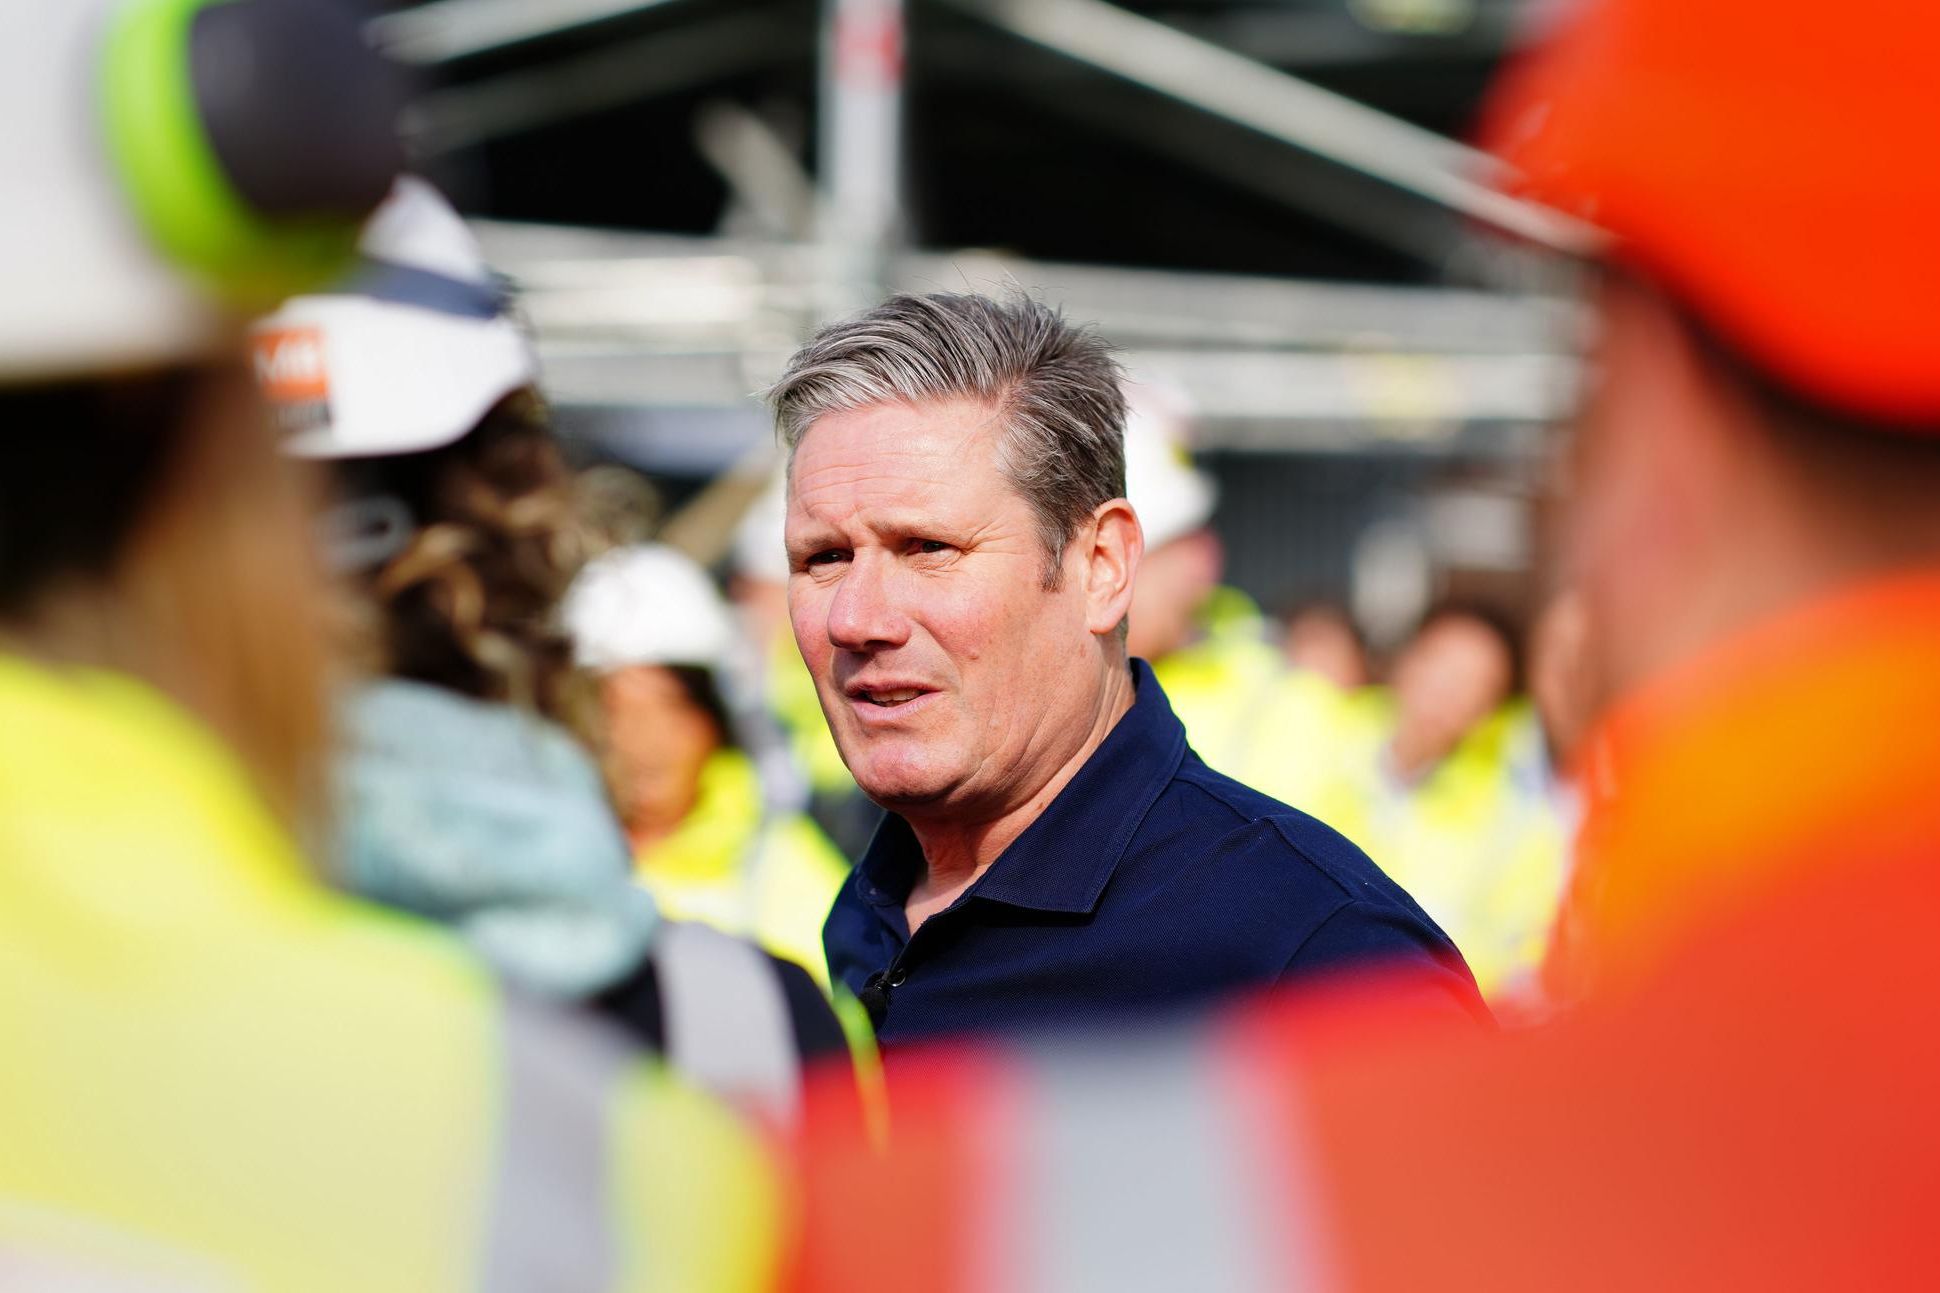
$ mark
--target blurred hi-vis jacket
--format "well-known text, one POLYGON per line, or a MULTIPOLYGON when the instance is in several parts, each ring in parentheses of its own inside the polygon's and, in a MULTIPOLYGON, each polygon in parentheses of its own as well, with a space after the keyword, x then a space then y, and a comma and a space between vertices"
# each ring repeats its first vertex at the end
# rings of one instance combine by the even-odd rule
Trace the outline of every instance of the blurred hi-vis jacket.
POLYGON ((317 884, 232 757, 179 709, 131 679, 0 660, 0 1036, 6 1036, 6 1096, 0 1111, 0 1267, 31 1287, 326 1290, 577 1289, 751 1290, 765 1287, 777 1240, 779 1203, 760 1153, 723 1112, 574 1022, 503 997, 483 970, 431 928, 329 894, 317 884))
POLYGON ((695 806, 670 835, 640 851, 635 860, 637 879, 650 891, 661 911, 672 919, 702 922, 756 942, 773 954, 800 963, 824 988, 828 987, 827 963, 822 944, 822 927, 849 867, 806 813, 765 810, 758 772, 752 760, 740 750, 718 749, 703 766, 695 806))

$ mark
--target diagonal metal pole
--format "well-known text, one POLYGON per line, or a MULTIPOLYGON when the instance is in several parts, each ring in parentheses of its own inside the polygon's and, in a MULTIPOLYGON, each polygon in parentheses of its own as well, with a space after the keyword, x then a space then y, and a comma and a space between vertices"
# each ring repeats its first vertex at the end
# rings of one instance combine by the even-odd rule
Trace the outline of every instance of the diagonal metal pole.
POLYGON ((1016 36, 1368 176, 1497 229, 1566 252, 1592 251, 1600 241, 1594 229, 1501 192, 1490 184, 1500 166, 1488 155, 1173 27, 1129 12, 1105 0, 942 0, 1016 36))

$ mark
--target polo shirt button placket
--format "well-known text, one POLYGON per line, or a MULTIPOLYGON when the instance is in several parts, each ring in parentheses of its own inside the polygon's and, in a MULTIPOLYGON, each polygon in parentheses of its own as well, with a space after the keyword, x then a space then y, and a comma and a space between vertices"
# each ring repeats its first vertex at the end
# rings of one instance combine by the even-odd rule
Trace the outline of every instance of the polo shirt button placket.
POLYGON ((907 980, 907 970, 900 966, 893 966, 888 970, 875 972, 868 977, 856 999, 864 1006, 874 1026, 880 1028, 886 1017, 890 989, 902 986, 907 980))

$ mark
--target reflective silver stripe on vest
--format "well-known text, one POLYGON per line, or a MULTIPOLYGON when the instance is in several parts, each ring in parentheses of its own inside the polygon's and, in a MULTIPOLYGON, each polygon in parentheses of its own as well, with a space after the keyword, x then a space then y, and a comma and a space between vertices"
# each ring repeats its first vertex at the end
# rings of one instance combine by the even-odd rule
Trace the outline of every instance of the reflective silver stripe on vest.
POLYGON ((611 1193, 611 1116, 619 1083, 635 1060, 622 1041, 604 1030, 541 1005, 507 995, 501 1012, 502 1095, 496 1167, 479 1286, 486 1293, 512 1293, 540 1289, 591 1293, 616 1286, 621 1260, 611 1193))
POLYGON ((1270 1161, 1287 1143, 1277 1128, 1266 1125, 1243 1085, 1221 1081, 1219 1056, 1197 1030, 1182 1037, 1097 1040, 1039 1055, 1028 1065, 1026 1111, 1013 1146, 1023 1188, 1002 1205, 1016 1242, 1007 1259, 1017 1267, 1003 1287, 1025 1293, 1167 1293, 1195 1289, 1249 1293, 1330 1287, 1310 1242, 1312 1214, 1285 1190, 1292 1175, 1270 1161))
POLYGON ((787 1126, 799 1113, 801 1070, 787 1001, 775 966, 756 946, 697 923, 667 922, 656 933, 652 954, 660 985, 668 1062, 693 1083, 741 1108, 787 1126))

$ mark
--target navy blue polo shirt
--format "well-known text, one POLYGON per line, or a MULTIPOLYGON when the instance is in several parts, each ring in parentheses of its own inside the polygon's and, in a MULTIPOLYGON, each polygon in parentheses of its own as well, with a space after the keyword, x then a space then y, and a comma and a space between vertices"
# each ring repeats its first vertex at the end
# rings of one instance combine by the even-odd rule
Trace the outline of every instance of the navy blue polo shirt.
POLYGON ((1134 660, 1135 703, 1059 795, 957 900, 910 936, 903 905, 925 866, 919 844, 905 820, 889 813, 834 905, 823 932, 831 973, 870 1005, 883 1042, 1109 1022, 1117 1015, 1196 1005, 1232 992, 1377 964, 1433 1007, 1488 1017, 1458 950, 1428 916, 1354 845, 1316 820, 1212 770, 1188 748, 1184 731, 1146 663, 1134 660))

